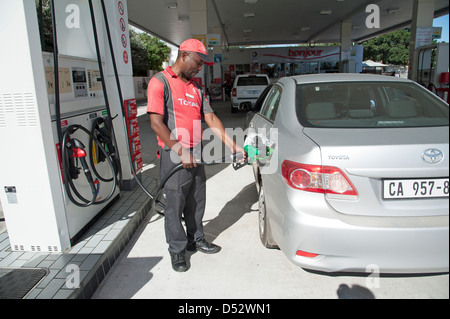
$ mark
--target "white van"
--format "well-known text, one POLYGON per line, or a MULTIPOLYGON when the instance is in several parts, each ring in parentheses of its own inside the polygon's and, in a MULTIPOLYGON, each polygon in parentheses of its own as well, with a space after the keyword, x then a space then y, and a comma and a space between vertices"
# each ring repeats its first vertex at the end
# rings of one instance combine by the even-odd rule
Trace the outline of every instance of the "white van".
POLYGON ((269 85, 270 81, 267 75, 257 74, 259 75, 238 75, 234 81, 231 93, 231 112, 234 113, 239 110, 240 111, 246 111, 252 108, 260 95, 265 88, 269 85))

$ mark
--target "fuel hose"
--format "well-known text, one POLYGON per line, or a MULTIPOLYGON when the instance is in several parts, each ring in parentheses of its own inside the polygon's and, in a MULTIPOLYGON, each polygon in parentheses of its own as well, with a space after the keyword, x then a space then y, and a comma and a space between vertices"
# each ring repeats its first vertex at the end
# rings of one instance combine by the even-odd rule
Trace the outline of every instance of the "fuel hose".
POLYGON ((108 201, 113 195, 116 189, 117 183, 117 178, 114 165, 107 152, 95 136, 87 129, 80 125, 70 125, 65 131, 62 137, 62 143, 61 147, 62 157, 62 167, 64 179, 64 185, 68 196, 72 203, 79 207, 87 207, 91 205, 99 205, 108 201), (81 158, 80 160, 82 164, 83 170, 92 192, 92 197, 88 199, 81 195, 74 184, 71 176, 70 167, 70 162, 68 145, 68 141, 70 141, 70 135, 75 133, 78 129, 86 133, 94 142, 103 154, 105 157, 111 170, 113 177, 112 176, 113 185, 109 194, 104 198, 100 200, 97 200, 97 190, 94 184, 93 178, 85 158, 81 158), (73 195, 74 193, 78 200, 73 195))
MULTIPOLYGON (((235 169, 236 170, 242 167, 241 165, 244 160, 242 153, 236 153, 231 155, 223 157, 219 160, 207 161, 196 162, 195 164, 199 166, 210 166, 214 165, 227 163, 231 160, 235 169)), ((158 200, 160 194, 169 178, 173 176, 177 172, 183 169, 183 163, 179 163, 167 173, 161 181, 152 201, 150 209, 156 204, 165 209, 164 203, 158 200)), ((159 214, 164 215, 162 212, 158 212, 159 214)))

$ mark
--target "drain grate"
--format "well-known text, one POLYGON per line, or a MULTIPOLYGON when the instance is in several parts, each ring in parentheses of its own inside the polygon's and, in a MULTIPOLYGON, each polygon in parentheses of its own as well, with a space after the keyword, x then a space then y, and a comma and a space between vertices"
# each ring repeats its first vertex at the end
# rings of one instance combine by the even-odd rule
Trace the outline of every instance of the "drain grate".
POLYGON ((25 297, 40 281, 47 273, 47 269, 37 268, 24 268, 16 269, 4 268, 0 268, 0 299, 21 299, 25 297))

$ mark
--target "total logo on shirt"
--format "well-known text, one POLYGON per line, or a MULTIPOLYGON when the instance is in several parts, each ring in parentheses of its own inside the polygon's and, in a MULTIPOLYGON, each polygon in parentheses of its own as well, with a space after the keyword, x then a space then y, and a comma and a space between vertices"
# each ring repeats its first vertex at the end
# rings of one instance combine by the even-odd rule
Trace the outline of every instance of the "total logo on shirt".
MULTIPOLYGON (((178 100, 180 104, 181 105, 195 107, 200 107, 197 102, 193 101, 185 100, 187 99, 178 98, 178 100)), ((195 96, 190 94, 186 93, 186 97, 191 99, 195 99, 195 96)))

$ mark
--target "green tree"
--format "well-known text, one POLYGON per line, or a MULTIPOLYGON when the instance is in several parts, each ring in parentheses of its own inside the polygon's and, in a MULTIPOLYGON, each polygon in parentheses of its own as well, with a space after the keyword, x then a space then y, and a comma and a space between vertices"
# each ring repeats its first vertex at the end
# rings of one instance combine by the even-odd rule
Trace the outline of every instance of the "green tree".
POLYGON ((130 41, 133 69, 133 74, 136 76, 146 76, 148 70, 152 70, 161 71, 163 62, 167 61, 171 50, 165 43, 156 38, 144 33, 138 33, 133 30, 130 30, 130 41))
POLYGON ((41 39, 41 44, 42 50, 48 52, 52 52, 53 50, 52 24, 51 13, 49 0, 35 0, 38 17, 38 21, 41 39), (42 6, 39 5, 42 3, 42 6))
POLYGON ((364 47, 364 59, 367 60, 380 61, 387 64, 401 65, 405 66, 409 64, 409 52, 411 36, 410 28, 406 28, 374 38, 368 40, 361 43, 364 47))

